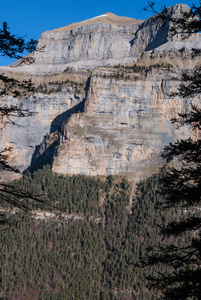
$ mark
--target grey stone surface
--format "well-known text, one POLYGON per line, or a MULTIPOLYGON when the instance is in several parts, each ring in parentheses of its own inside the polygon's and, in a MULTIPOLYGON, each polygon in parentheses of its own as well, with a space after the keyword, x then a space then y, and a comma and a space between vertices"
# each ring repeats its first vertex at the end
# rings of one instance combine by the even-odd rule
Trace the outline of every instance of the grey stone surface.
MULTIPOLYGON (((56 76, 61 82, 66 74, 72 77, 74 81, 80 82, 82 76, 91 78, 86 83, 85 93, 78 95, 68 89, 48 95, 37 93, 29 97, 18 99, 8 97, 1 100, 1 104, 17 104, 36 113, 33 117, 16 120, 21 126, 6 125, 1 132, 0 141, 1 147, 13 146, 9 160, 11 164, 15 165, 23 171, 32 166, 43 163, 43 159, 50 159, 54 172, 69 174, 103 175, 114 174, 128 174, 130 178, 138 180, 143 177, 150 175, 155 167, 163 163, 160 154, 164 146, 178 138, 183 138, 191 135, 191 131, 186 128, 181 131, 175 130, 170 121, 179 112, 189 111, 191 103, 190 99, 169 98, 169 93, 178 87, 182 69, 189 67, 193 69, 199 62, 199 58, 192 60, 190 49, 192 44, 195 49, 201 47, 199 34, 193 36, 186 41, 181 40, 179 36, 173 38, 168 35, 171 24, 167 24, 165 28, 161 30, 161 24, 153 21, 153 16, 144 22, 128 18, 118 17, 112 14, 105 14, 104 17, 95 18, 59 29, 43 33, 39 41, 39 47, 45 46, 44 51, 34 53, 35 63, 28 65, 19 60, 9 68, 1 67, 0 72, 4 72, 10 76, 20 76, 20 79, 32 77, 37 84, 52 80, 56 76), (104 67, 95 68, 99 66, 112 65, 135 61, 141 57, 141 61, 145 66, 147 61, 142 57, 147 53, 149 60, 155 59, 173 67, 174 71, 163 68, 151 68, 142 74, 137 73, 129 74, 130 77, 115 78, 114 72, 127 72, 123 69, 104 67), (53 135, 57 128, 61 131, 58 135, 53 135)), ((169 9, 172 14, 180 14, 189 7, 179 4, 169 9)), ((193 102, 199 105, 201 100, 197 98, 193 102)))
MULTIPOLYGON (((44 48, 43 51, 37 51, 32 55, 36 62, 28 67, 19 61, 18 67, 25 71, 28 69, 34 72, 45 73, 64 70, 67 67, 73 67, 77 69, 87 68, 92 69, 97 66, 121 64, 135 61, 140 56, 142 52, 152 50, 165 44, 167 48, 171 42, 171 48, 181 49, 189 40, 184 42, 181 35, 177 35, 173 37, 170 37, 169 30, 172 25, 168 22, 165 27, 157 20, 152 17, 144 21, 123 17, 119 17, 110 13, 103 15, 108 17, 94 18, 56 30, 48 31, 42 33, 38 44, 38 48, 44 48)), ((190 8, 186 5, 180 3, 169 8, 170 15, 177 17, 190 8)), ((194 48, 201 46, 200 34, 195 34, 190 40, 194 42, 194 48)))
MULTIPOLYGON (((175 91, 178 82, 172 80, 167 71, 163 71, 153 70, 149 72, 144 80, 119 80, 103 78, 99 69, 99 75, 96 73, 92 75, 86 100, 84 113, 72 116, 68 123, 63 127, 59 142, 59 146, 56 151, 53 163, 53 170, 59 173, 97 175, 120 174, 129 174, 132 179, 139 178, 152 173, 153 167, 161 164, 162 160, 160 154, 166 144, 179 138, 190 136, 190 132, 187 128, 180 132, 174 128, 170 121, 178 112, 185 111, 189 111, 191 103, 189 99, 184 100, 179 98, 171 99, 169 95, 170 91, 175 91)), ((195 103, 199 104, 199 100, 194 99, 195 103)))
POLYGON ((1 126, 3 129, 0 136, 1 148, 12 147, 9 160, 10 164, 18 167, 22 171, 26 170, 30 166, 35 152, 42 142, 45 135, 55 132, 57 128, 61 127, 63 122, 67 118, 69 109, 77 105, 84 98, 77 98, 74 94, 62 93, 47 95, 38 93, 30 97, 26 97, 19 100, 9 97, 1 101, 1 105, 8 104, 17 105, 34 113, 34 115, 30 117, 15 119, 17 125, 7 124, 4 127, 5 117, 1 122, 1 126))

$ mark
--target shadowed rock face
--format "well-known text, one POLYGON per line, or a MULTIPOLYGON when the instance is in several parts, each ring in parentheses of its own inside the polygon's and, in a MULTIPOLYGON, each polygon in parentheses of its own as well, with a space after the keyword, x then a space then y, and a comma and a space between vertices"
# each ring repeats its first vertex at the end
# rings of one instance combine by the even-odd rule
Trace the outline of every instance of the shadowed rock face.
MULTIPOLYGON (((10 156, 10 162, 22 170, 38 168, 49 162, 55 172, 69 174, 106 175, 111 174, 126 174, 136 180, 149 175, 155 167, 163 163, 159 155, 166 144, 174 140, 192 135, 190 131, 186 129, 180 132, 174 129, 170 121, 179 112, 184 112, 190 109, 190 99, 170 98, 169 94, 177 89, 182 69, 189 67, 193 69, 199 62, 199 57, 193 60, 188 49, 190 45, 199 48, 199 35, 195 35, 189 40, 185 42, 188 47, 184 48, 184 41, 179 41, 179 37, 168 37, 169 23, 163 28, 151 18, 143 22, 134 19, 116 16, 108 12, 101 16, 62 28, 43 33, 39 41, 39 47, 45 45, 44 51, 34 53, 35 63, 26 66, 22 61, 18 61, 9 68, 1 69, 6 73, 27 78, 31 76, 37 84, 54 80, 59 81, 58 85, 66 80, 65 76, 69 76, 75 82, 81 80, 85 87, 85 91, 79 92, 65 87, 59 92, 52 92, 48 94, 36 93, 32 96, 21 99, 14 99, 10 97, 2 99, 2 103, 17 103, 37 113, 34 117, 19 119, 20 128, 6 125, 1 133, 1 147, 12 146, 13 150, 10 156), (145 71, 130 71, 124 68, 100 67, 102 65, 133 61, 138 58, 138 65, 148 65, 158 62, 158 68, 151 67, 145 71)), ((175 5, 170 8, 171 14, 179 14, 188 8, 184 5, 175 5)), ((194 103, 199 105, 199 99, 193 99, 194 103)))
POLYGON ((76 107, 83 98, 81 94, 79 98, 74 96, 74 94, 68 93, 65 94, 59 93, 55 95, 46 95, 37 93, 33 96, 24 98, 19 100, 11 98, 5 99, 5 103, 2 100, 2 104, 6 103, 7 105, 12 104, 19 104, 19 101, 23 109, 28 109, 36 114, 34 116, 26 118, 20 118, 16 120, 17 125, 8 124, 4 126, 1 135, 1 147, 4 148, 11 146, 13 149, 10 154, 10 163, 18 167, 22 171, 26 170, 31 164, 35 150, 40 146, 45 136, 55 132, 55 131, 60 129, 64 120, 68 117, 72 107, 76 107))
MULTIPOLYGON (((182 35, 179 35, 173 36, 169 33, 169 29, 175 24, 170 24, 172 23, 168 22, 167 21, 165 25, 157 19, 156 20, 154 15, 142 23, 137 31, 133 40, 131 41, 133 54, 134 53, 139 53, 145 51, 149 51, 169 42, 175 42, 182 41, 182 35)), ((173 18, 181 17, 183 14, 189 10, 189 6, 182 4, 178 4, 168 8, 167 11, 173 18)), ((194 35, 193 40, 197 39, 198 42, 199 38, 199 35, 194 35)))

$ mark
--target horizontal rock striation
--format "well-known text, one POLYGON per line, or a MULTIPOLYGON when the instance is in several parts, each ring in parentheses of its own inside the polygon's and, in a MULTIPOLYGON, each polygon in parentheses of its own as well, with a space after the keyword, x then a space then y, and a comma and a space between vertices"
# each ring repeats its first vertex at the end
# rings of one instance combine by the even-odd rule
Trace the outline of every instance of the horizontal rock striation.
POLYGON ((82 26, 65 32, 56 32, 52 31, 43 33, 40 38, 38 47, 43 47, 45 44, 45 48, 43 52, 36 52, 34 56, 36 63, 53 64, 65 64, 74 63, 78 61, 84 62, 84 65, 88 67, 101 64, 101 61, 113 60, 117 62, 119 60, 124 60, 132 57, 130 41, 133 39, 134 34, 139 27, 138 23, 127 26, 118 26, 106 23, 100 23, 98 24, 94 24, 82 26))
MULTIPOLYGON (((168 33, 172 23, 167 22, 165 26, 155 17, 151 17, 145 21, 124 17, 119 17, 111 13, 106 14, 81 22, 77 23, 58 29, 42 33, 38 43, 38 48, 44 50, 34 52, 33 57, 34 63, 28 68, 34 71, 38 70, 39 73, 47 72, 60 71, 68 67, 72 67, 76 69, 88 68, 92 69, 97 66, 121 64, 135 61, 140 56, 142 52, 152 50, 165 44, 167 48, 169 43, 173 43, 172 48, 181 49, 186 43, 191 40, 201 43, 199 34, 194 35, 190 40, 183 40, 181 34, 173 37, 168 33)), ((171 17, 175 17, 181 15, 190 8, 186 5, 178 4, 168 8, 171 17)), ((18 63, 12 66, 25 66, 25 62, 19 61, 18 63)), ((193 46, 196 48, 196 44, 193 46)))
POLYGON ((35 114, 31 117, 19 118, 15 119, 16 125, 11 124, 7 124, 5 119, 0 120, 2 129, 0 139, 2 148, 12 147, 12 150, 9 156, 9 160, 10 164, 18 167, 22 171, 26 170, 31 165, 35 159, 35 154, 37 151, 45 136, 55 132, 55 131, 60 129, 64 120, 69 117, 72 107, 79 108, 79 104, 83 102, 83 95, 76 96, 72 93, 60 93, 49 95, 38 93, 32 96, 23 98, 19 100, 9 97, 2 101, 2 105, 7 104, 18 105, 24 109, 27 109, 35 114))
POLYGON ((149 70, 149 72, 144 80, 118 80, 110 78, 104 78, 100 76, 101 72, 92 74, 86 100, 84 113, 72 116, 68 122, 63 128, 53 162, 53 170, 59 173, 97 175, 120 174, 129 174, 132 179, 139 178, 143 174, 151 172, 153 167, 162 163, 160 154, 166 144, 178 138, 183 138, 191 133, 187 131, 178 132, 170 122, 171 118, 175 117, 178 112, 190 110, 190 100, 185 100, 179 98, 171 99, 169 93, 177 88, 178 82, 173 80, 166 70, 149 70))
MULTIPOLYGON (((176 25, 168 21, 164 25, 163 21, 160 21, 156 16, 152 16, 146 20, 140 25, 138 30, 136 31, 134 39, 131 41, 132 49, 133 54, 140 53, 144 51, 149 51, 161 46, 161 45, 174 42, 176 47, 177 43, 176 42, 180 42, 177 47, 178 47, 180 43, 180 47, 184 47, 183 46, 187 40, 194 41, 201 41, 198 33, 187 39, 183 39, 184 35, 180 34, 176 35, 172 35, 170 31, 171 27, 176 25)), ((175 18, 180 18, 185 12, 189 11, 189 6, 182 4, 178 4, 173 6, 172 6, 167 9, 167 13, 170 17, 175 18)), ((174 48, 174 43, 172 45, 174 48)))
MULTIPOLYGON (((10 157, 10 163, 15 165, 22 171, 39 167, 49 162, 55 172, 69 174, 103 175, 114 174, 127 174, 132 179, 137 180, 152 173, 155 168, 164 163, 159 155, 167 144, 179 138, 191 136, 191 132, 186 128, 181 131, 176 130, 169 120, 180 112, 190 111, 191 99, 170 98, 170 93, 176 91, 179 85, 182 71, 188 68, 192 69, 199 65, 201 58, 192 58, 191 47, 197 48, 201 47, 199 34, 193 35, 190 39, 183 41, 180 36, 171 37, 169 30, 172 25, 168 23, 162 28, 160 23, 152 17, 145 21, 116 16, 109 13, 85 21, 43 33, 39 41, 38 47, 44 47, 42 51, 35 52, 32 56, 33 63, 29 65, 27 61, 20 60, 8 67, 1 68, 2 72, 20 79, 31 77, 37 86, 39 91, 30 96, 19 99, 8 97, 1 100, 1 105, 8 104, 17 104, 36 113, 33 117, 16 120, 20 127, 9 124, 4 125, 4 120, 0 120, 3 127, 0 138, 1 147, 13 147, 10 157), (133 62, 126 66, 118 66, 127 62, 133 62)), ((176 16, 181 14, 189 8, 185 5, 179 4, 169 8, 171 16, 176 16)), ((193 102, 199 106, 201 101, 197 98, 193 102)))

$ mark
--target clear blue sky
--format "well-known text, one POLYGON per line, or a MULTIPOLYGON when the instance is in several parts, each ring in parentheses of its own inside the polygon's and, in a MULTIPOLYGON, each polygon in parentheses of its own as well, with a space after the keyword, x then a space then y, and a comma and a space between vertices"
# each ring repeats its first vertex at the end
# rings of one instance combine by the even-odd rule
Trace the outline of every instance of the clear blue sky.
MULTIPOLYGON (((145 19, 151 16, 151 13, 142 11, 143 7, 147 6, 148 1, 146 0, 89 0, 84 1, 78 0, 11 0, 1 0, 0 11, 0 22, 7 22, 12 33, 17 35, 24 36, 28 39, 33 38, 37 40, 39 39, 41 33, 47 30, 50 30, 65 26, 77 22, 82 21, 107 12, 111 12, 117 15, 131 17, 137 19, 145 19)), ((155 3, 155 7, 158 11, 164 3, 167 7, 181 2, 170 0, 162 2, 158 0, 155 3)), ((6 59, 0 56, 0 64, 1 66, 10 64, 12 62, 10 59, 6 59)), ((192 3, 198 6, 199 4, 198 0, 195 1, 186 0, 182 2, 192 7, 192 3)))

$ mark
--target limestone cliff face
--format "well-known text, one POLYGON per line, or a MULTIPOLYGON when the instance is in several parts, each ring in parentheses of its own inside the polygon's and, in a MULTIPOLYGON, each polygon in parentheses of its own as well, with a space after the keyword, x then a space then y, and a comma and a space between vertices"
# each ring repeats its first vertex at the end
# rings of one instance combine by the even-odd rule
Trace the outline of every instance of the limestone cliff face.
MULTIPOLYGON (((171 26, 169 22, 164 26, 157 20, 153 16, 145 21, 124 17, 119 17, 111 13, 106 14, 81 22, 51 31, 47 31, 42 34, 39 40, 38 47, 39 49, 44 47, 43 51, 36 51, 33 55, 34 62, 29 68, 33 71, 37 71, 41 73, 49 71, 63 70, 67 67, 72 67, 77 69, 86 68, 93 68, 97 66, 108 65, 112 65, 132 62, 137 59, 142 52, 152 50, 168 42, 179 42, 176 47, 183 48, 184 42, 180 36, 169 37, 169 30, 171 26)), ((178 4, 169 8, 170 15, 174 17, 180 15, 190 8, 186 5, 182 4, 178 4)), ((194 41, 201 42, 198 34, 193 37, 194 41)), ((23 63, 19 63, 19 65, 23 66, 23 63)))
MULTIPOLYGON (((137 30, 133 39, 131 42, 132 48, 132 52, 136 54, 137 53, 141 53, 144 51, 149 51, 154 49, 164 44, 174 42, 173 47, 182 47, 183 35, 176 35, 172 36, 170 33, 170 28, 175 25, 170 22, 166 22, 165 24, 154 16, 152 16, 146 20, 140 25, 138 30, 137 30)), ((182 4, 177 4, 172 6, 167 9, 167 13, 173 18, 181 18, 183 14, 189 10, 189 6, 182 4)), ((187 40, 192 42, 196 40, 198 43, 200 39, 198 34, 197 34, 187 40)))
POLYGON ((130 52, 131 48, 129 43, 137 29, 139 24, 134 24, 127 26, 118 26, 111 24, 104 23, 102 24, 92 24, 77 28, 64 32, 45 32, 41 37, 39 41, 39 47, 45 45, 46 47, 44 52, 36 52, 35 56, 37 63, 67 64, 67 63, 79 61, 89 60, 95 61, 96 66, 99 61, 111 59, 117 60, 122 59, 131 58, 131 54, 130 52))
POLYGON ((59 173, 97 175, 120 174, 129 174, 132 179, 139 178, 145 172, 151 172, 152 166, 161 164, 160 153, 168 143, 180 137, 185 137, 189 132, 179 132, 175 130, 170 121, 178 112, 190 110, 190 101, 181 99, 172 99, 168 96, 171 91, 175 91, 178 82, 174 81, 166 70, 161 71, 153 69, 149 72, 144 80, 117 80, 110 78, 102 78, 100 69, 98 74, 95 72, 91 75, 90 84, 86 100, 84 113, 73 115, 63 128, 58 147, 53 162, 53 170, 59 173))
POLYGON ((46 95, 39 93, 32 96, 24 98, 19 101, 18 99, 8 98, 1 102, 4 106, 4 102, 6 105, 13 104, 20 105, 23 109, 27 109, 35 114, 33 116, 24 118, 18 118, 15 120, 17 125, 7 124, 5 119, 1 120, 1 126, 3 129, 1 133, 1 147, 6 148, 11 146, 12 150, 9 156, 9 161, 11 165, 15 165, 22 171, 26 170, 32 163, 38 148, 47 134, 53 133, 62 126, 62 122, 68 117, 72 107, 76 108, 83 99, 82 95, 79 97, 71 93, 61 93, 50 95, 46 95))
MULTIPOLYGON (((0 72, 22 79, 31 77, 39 90, 32 95, 19 99, 8 97, 1 100, 1 104, 17 104, 36 113, 33 117, 16 120, 20 127, 7 124, 3 129, 0 136, 1 148, 12 146, 13 150, 10 155, 10 163, 15 165, 23 171, 29 168, 36 168, 46 163, 51 163, 54 172, 69 174, 104 175, 113 174, 127 174, 134 180, 149 175, 155 167, 162 163, 160 153, 168 143, 177 139, 190 136, 191 132, 185 128, 181 131, 175 130, 170 121, 179 112, 184 112, 190 110, 190 99, 170 98, 169 94, 177 90, 182 70, 195 68, 201 61, 200 57, 192 59, 190 47, 200 48, 200 34, 195 35, 188 40, 180 40, 180 36, 172 38, 168 33, 171 24, 167 24, 165 28, 151 18, 145 21, 115 16, 109 12, 101 16, 62 28, 43 33, 39 41, 39 47, 45 46, 44 50, 34 53, 32 58, 36 61, 30 65, 25 61, 21 60, 7 68, 0 68, 0 72), (128 65, 121 65, 127 62, 133 62, 128 65), (133 66, 135 60, 137 67, 133 66)), ((189 7, 180 4, 174 6, 169 9, 172 15, 180 14, 189 7)), ((200 105, 199 98, 193 100, 195 104, 200 105)), ((5 120, 1 120, 2 127, 5 120)))

